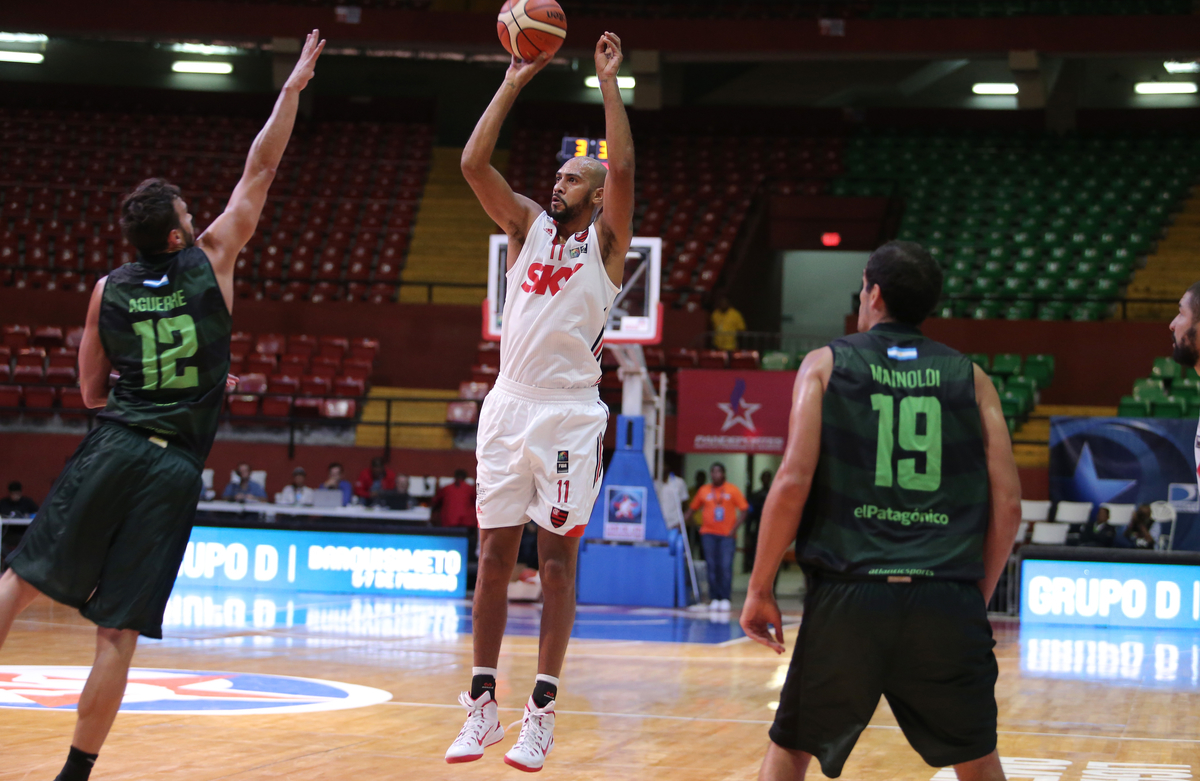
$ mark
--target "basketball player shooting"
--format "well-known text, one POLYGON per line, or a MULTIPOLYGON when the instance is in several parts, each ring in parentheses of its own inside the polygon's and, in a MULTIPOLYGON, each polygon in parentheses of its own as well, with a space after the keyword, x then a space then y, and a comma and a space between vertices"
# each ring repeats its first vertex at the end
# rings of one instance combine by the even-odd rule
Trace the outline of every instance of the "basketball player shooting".
POLYGON ((634 152, 629 124, 616 81, 622 58, 620 38, 606 32, 595 45, 595 62, 605 109, 609 168, 589 157, 570 158, 557 172, 549 211, 513 192, 501 174, 489 164, 501 125, 520 91, 550 60, 545 53, 532 62, 515 59, 463 152, 462 171, 489 215, 508 235, 507 289, 502 322, 500 374, 481 409, 477 450, 477 511, 480 529, 480 554, 473 612, 474 665, 470 691, 459 697, 469 714, 462 730, 445 755, 448 763, 468 762, 481 758, 485 748, 503 739, 495 698, 496 670, 507 617, 507 587, 516 562, 524 524, 530 519, 537 524, 539 569, 544 594, 537 675, 516 745, 505 755, 505 763, 528 772, 540 771, 553 743, 555 696, 575 613, 575 578, 579 543, 601 483, 602 442, 609 415, 597 392, 607 312, 622 284, 626 254, 632 238, 634 152))
POLYGON ((139 256, 97 282, 90 300, 79 356, 81 393, 89 408, 104 408, 58 479, 0 579, 0 646, 16 618, 40 593, 74 608, 97 625, 95 660, 77 705, 77 721, 68 758, 56 781, 86 781, 121 705, 131 661, 140 635, 161 639, 163 614, 188 542, 201 489, 203 464, 212 446, 224 400, 230 363, 234 270, 239 252, 252 237, 294 125, 300 93, 311 79, 324 42, 312 31, 270 117, 252 145, 243 173, 223 213, 197 238, 179 188, 160 179, 145 180, 121 202, 121 229, 139 256), (110 370, 120 375, 109 394, 110 370))

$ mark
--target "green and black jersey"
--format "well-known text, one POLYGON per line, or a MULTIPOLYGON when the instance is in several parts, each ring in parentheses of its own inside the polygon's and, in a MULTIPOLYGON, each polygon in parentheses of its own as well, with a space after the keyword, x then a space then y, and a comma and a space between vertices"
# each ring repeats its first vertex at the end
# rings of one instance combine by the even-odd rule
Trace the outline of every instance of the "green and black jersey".
POLYGON ((804 566, 849 577, 909 576, 972 581, 983 577, 983 548, 989 515, 989 489, 981 420, 974 389, 974 371, 972 361, 946 346, 923 337, 917 328, 885 322, 866 332, 831 341, 834 365, 823 400, 820 459, 798 533, 797 558, 804 566))
POLYGON ((120 376, 99 419, 114 421, 159 436, 192 452, 203 462, 211 448, 223 403, 226 378, 230 365, 231 316, 206 253, 194 246, 178 252, 145 257, 114 270, 107 278, 100 311, 99 330, 104 351, 120 376))

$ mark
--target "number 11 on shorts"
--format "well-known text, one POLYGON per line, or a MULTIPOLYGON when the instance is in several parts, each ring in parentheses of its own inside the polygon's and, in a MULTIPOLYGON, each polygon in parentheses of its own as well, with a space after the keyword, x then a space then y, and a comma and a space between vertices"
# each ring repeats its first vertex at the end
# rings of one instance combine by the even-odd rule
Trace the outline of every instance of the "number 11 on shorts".
POLYGON ((569 480, 558 480, 558 503, 561 503, 569 501, 569 480))

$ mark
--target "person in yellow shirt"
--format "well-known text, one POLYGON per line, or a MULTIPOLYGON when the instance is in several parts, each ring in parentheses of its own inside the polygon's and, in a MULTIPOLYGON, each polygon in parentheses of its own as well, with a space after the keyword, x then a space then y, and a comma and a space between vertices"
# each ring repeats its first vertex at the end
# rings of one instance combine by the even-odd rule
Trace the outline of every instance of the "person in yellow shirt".
POLYGON ((733 573, 733 561, 736 548, 736 532, 749 506, 741 491, 735 486, 726 482, 724 465, 718 462, 710 467, 710 481, 697 492, 690 505, 692 510, 702 510, 704 520, 700 530, 701 544, 707 566, 710 598, 710 609, 726 611, 731 609, 730 601, 733 573))
POLYGON ((725 293, 719 291, 715 297, 714 309, 710 316, 713 334, 712 341, 714 349, 732 351, 737 349, 737 332, 746 330, 746 324, 742 315, 739 311, 731 306, 725 293))

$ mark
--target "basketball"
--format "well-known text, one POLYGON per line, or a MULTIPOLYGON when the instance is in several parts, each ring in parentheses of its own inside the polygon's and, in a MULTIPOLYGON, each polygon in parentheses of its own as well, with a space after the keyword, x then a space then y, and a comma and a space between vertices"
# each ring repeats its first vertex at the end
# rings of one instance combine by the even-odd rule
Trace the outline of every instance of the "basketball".
POLYGON ((544 52, 552 55, 557 52, 565 39, 567 24, 565 13, 555 0, 506 0, 497 18, 497 31, 499 39, 506 51, 521 60, 531 61, 544 52))

